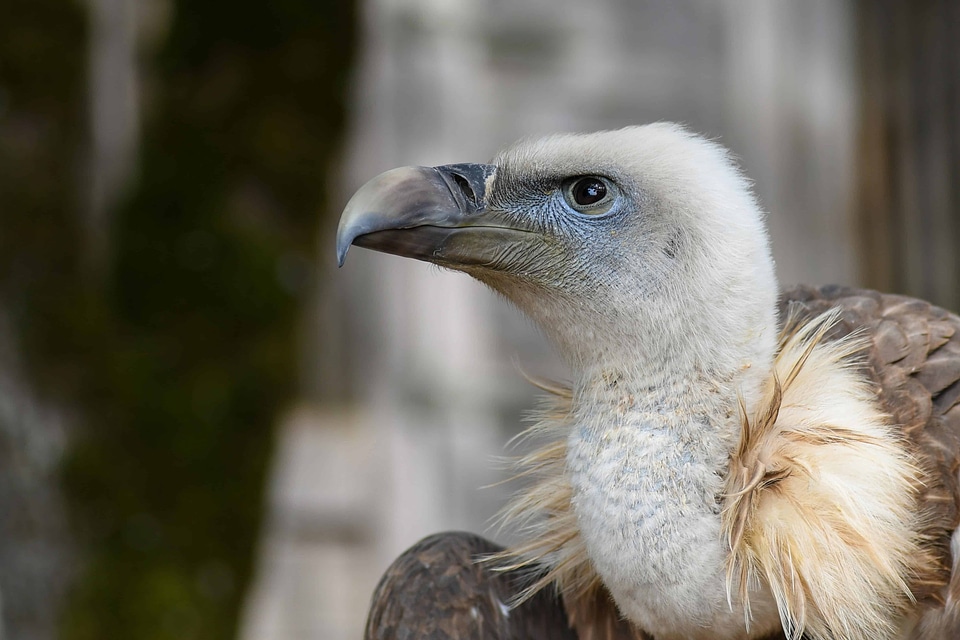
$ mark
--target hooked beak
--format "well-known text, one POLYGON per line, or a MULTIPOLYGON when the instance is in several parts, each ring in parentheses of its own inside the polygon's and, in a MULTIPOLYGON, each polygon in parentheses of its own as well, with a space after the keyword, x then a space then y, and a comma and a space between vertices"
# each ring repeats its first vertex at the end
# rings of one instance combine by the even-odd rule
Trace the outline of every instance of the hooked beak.
POLYGON ((337 233, 337 259, 341 267, 351 244, 392 254, 418 259, 453 268, 475 266, 495 267, 499 257, 522 236, 529 236, 532 230, 488 206, 488 188, 496 174, 496 166, 480 164, 457 164, 435 167, 403 167, 385 172, 363 185, 349 201, 342 214, 337 233))

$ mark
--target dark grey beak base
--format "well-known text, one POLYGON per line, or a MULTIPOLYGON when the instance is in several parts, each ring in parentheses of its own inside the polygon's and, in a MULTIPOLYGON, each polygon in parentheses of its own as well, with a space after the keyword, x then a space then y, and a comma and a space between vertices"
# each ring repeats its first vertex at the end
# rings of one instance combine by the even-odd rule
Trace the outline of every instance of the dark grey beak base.
POLYGON ((488 219, 486 203, 487 187, 496 170, 495 166, 480 164, 456 164, 436 167, 403 167, 380 174, 361 187, 346 205, 339 224, 337 236, 337 259, 341 267, 351 244, 399 255, 441 263, 449 246, 462 231, 474 226, 506 227, 488 219))

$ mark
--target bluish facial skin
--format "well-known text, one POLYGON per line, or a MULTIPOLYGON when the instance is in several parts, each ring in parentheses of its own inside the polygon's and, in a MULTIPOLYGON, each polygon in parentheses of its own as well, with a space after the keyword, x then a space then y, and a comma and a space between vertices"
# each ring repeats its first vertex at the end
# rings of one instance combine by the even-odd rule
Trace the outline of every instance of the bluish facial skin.
POLYGON ((509 162, 502 166, 462 164, 432 168, 414 167, 398 169, 374 178, 358 191, 345 210, 338 234, 338 250, 341 262, 350 244, 417 259, 466 272, 509 296, 509 286, 534 287, 555 295, 576 296, 589 294, 608 286, 616 286, 620 272, 639 258, 654 274, 664 274, 677 256, 677 241, 657 232, 657 221, 644 214, 644 190, 613 171, 584 166, 577 174, 513 172, 509 162), (644 243, 624 246, 628 238, 644 238, 644 243))
MULTIPOLYGON (((634 179, 607 168, 583 166, 574 169, 575 174, 514 175, 509 165, 498 169, 488 203, 489 209, 499 211, 509 219, 533 228, 540 234, 542 246, 528 246, 526 254, 502 265, 501 270, 558 294, 593 297, 602 288, 621 286, 623 278, 629 280, 628 288, 641 298, 653 297, 663 282, 674 270, 683 253, 684 237, 675 223, 660 217, 648 194, 634 179), (605 186, 606 196, 591 206, 578 206, 576 190, 591 181, 599 181, 605 186), (644 270, 642 277, 636 277, 638 267, 644 270)), ((468 270, 473 276, 498 288, 487 280, 500 278, 468 270)))

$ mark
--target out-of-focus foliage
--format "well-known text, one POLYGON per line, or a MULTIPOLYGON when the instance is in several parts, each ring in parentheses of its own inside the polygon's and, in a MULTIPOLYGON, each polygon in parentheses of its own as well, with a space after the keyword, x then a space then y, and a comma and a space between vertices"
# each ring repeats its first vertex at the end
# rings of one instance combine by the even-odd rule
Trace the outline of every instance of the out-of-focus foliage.
POLYGON ((10 0, 19 5, 15 20, 0 22, 2 72, 0 167, 2 296, 17 300, 15 324, 36 383, 44 392, 76 406, 81 424, 66 460, 63 477, 83 561, 63 621, 64 638, 212 639, 233 637, 261 518, 264 478, 273 440, 272 428, 297 389, 297 323, 309 293, 327 166, 342 131, 345 83, 355 20, 350 2, 302 0, 174 0, 170 25, 157 59, 145 61, 149 79, 137 180, 112 216, 107 254, 100 270, 84 269, 84 234, 77 178, 83 140, 84 18, 77 5, 49 0, 10 0))
MULTIPOLYGON (((63 320, 55 315, 76 302, 76 278, 78 268, 81 206, 77 181, 84 137, 85 16, 77 3, 57 0, 9 0, 0 12, 0 291, 6 308, 21 328, 33 335, 57 340, 63 320)), ((34 343, 39 357, 45 347, 34 343)))
POLYGON ((2 634, 4 638, 55 638, 58 611, 70 574, 70 545, 56 469, 62 445, 62 431, 58 412, 26 377, 51 379, 72 363, 61 358, 57 363, 43 357, 45 353, 64 353, 62 336, 65 323, 72 320, 62 313, 78 304, 77 276, 79 260, 80 218, 77 177, 84 140, 83 121, 86 23, 81 4, 62 0, 6 0, 0 4, 0 515, 0 601, 2 605, 2 634), (31 349, 16 347, 28 335, 31 349), (26 355, 34 356, 28 368, 23 361, 26 355))

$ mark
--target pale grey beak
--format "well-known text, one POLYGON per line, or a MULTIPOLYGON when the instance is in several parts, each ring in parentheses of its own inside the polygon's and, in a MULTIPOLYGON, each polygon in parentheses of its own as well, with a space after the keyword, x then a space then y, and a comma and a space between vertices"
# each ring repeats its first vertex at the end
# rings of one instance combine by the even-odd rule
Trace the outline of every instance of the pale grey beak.
POLYGON ((496 166, 482 164, 457 164, 435 167, 404 167, 388 171, 374 178, 361 187, 346 205, 339 224, 337 236, 337 258, 341 267, 351 244, 448 266, 491 265, 503 245, 519 232, 525 233, 532 230, 487 206, 488 189, 496 174, 496 166))

